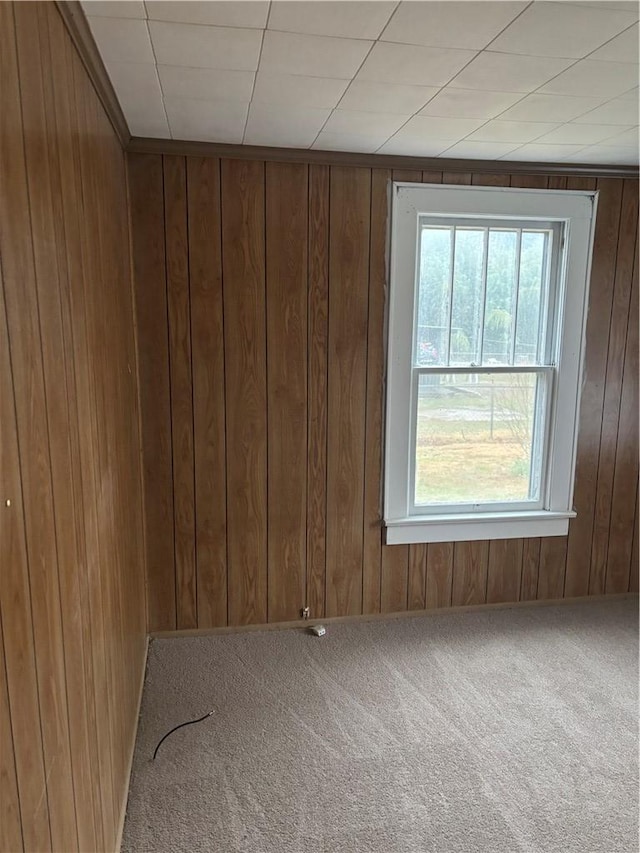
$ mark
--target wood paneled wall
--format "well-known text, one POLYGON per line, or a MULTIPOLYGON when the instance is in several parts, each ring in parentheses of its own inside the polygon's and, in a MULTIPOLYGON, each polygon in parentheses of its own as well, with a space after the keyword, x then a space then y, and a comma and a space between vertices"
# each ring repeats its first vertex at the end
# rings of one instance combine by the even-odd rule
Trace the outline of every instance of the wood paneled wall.
POLYGON ((638 288, 637 250, 638 188, 636 180, 420 172, 208 158, 130 154, 134 267, 140 350, 150 630, 158 631, 295 620, 306 604, 313 618, 624 592, 638 586, 633 534, 637 526, 638 288), (575 500, 578 515, 568 537, 389 547, 383 545, 380 515, 384 379, 387 195, 391 178, 415 181, 600 190, 575 500))
POLYGON ((0 484, 0 849, 4 851, 114 851, 124 808, 146 646, 146 622, 136 354, 130 264, 126 172, 123 152, 53 3, 0 3, 0 176, 0 484))

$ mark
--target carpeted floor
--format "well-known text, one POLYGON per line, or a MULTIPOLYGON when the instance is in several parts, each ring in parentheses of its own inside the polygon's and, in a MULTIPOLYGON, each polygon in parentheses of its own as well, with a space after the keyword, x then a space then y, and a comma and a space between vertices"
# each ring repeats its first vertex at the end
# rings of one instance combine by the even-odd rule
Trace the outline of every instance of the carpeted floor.
POLYGON ((425 853, 632 853, 638 850, 638 621, 636 600, 614 601, 425 616, 393 620, 330 625, 323 639, 293 630, 154 641, 151 645, 123 846, 127 853, 425 853), (155 763, 150 760, 158 740, 174 725, 212 710, 216 713, 206 721, 180 729, 162 744, 155 763))

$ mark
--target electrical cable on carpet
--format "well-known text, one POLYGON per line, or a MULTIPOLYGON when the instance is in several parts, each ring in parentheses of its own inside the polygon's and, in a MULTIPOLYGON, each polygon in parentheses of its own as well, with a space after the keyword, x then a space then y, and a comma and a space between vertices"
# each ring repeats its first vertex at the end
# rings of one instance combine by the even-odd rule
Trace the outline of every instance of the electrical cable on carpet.
POLYGON ((179 729, 186 726, 201 722, 213 715, 214 711, 212 710, 198 719, 187 721, 180 724, 176 726, 164 735, 158 743, 155 749, 153 756, 154 761, 161 745, 170 735, 179 729))

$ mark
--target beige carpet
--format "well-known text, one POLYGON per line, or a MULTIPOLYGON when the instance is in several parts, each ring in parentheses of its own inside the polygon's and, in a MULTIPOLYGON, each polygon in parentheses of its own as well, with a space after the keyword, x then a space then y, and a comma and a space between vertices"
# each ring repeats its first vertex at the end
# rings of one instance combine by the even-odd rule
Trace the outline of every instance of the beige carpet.
POLYGON ((155 641, 151 644, 123 847, 127 852, 198 853, 411 853, 632 853, 638 850, 637 668, 638 633, 637 602, 620 600, 331 625, 323 639, 292 630, 155 641), (150 760, 158 740, 172 726, 215 709, 215 714, 204 722, 181 729, 164 742, 154 763, 150 760))

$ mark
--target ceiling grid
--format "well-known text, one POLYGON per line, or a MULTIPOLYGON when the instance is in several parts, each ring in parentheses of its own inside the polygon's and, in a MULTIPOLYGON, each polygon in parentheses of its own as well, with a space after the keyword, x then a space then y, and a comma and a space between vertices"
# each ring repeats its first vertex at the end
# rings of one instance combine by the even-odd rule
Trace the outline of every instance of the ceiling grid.
POLYGON ((133 136, 180 140, 442 158, 623 165, 638 165, 638 2, 576 2, 459 0, 372 0, 234 0, 203 2, 160 0, 88 0, 81 5, 133 136))

